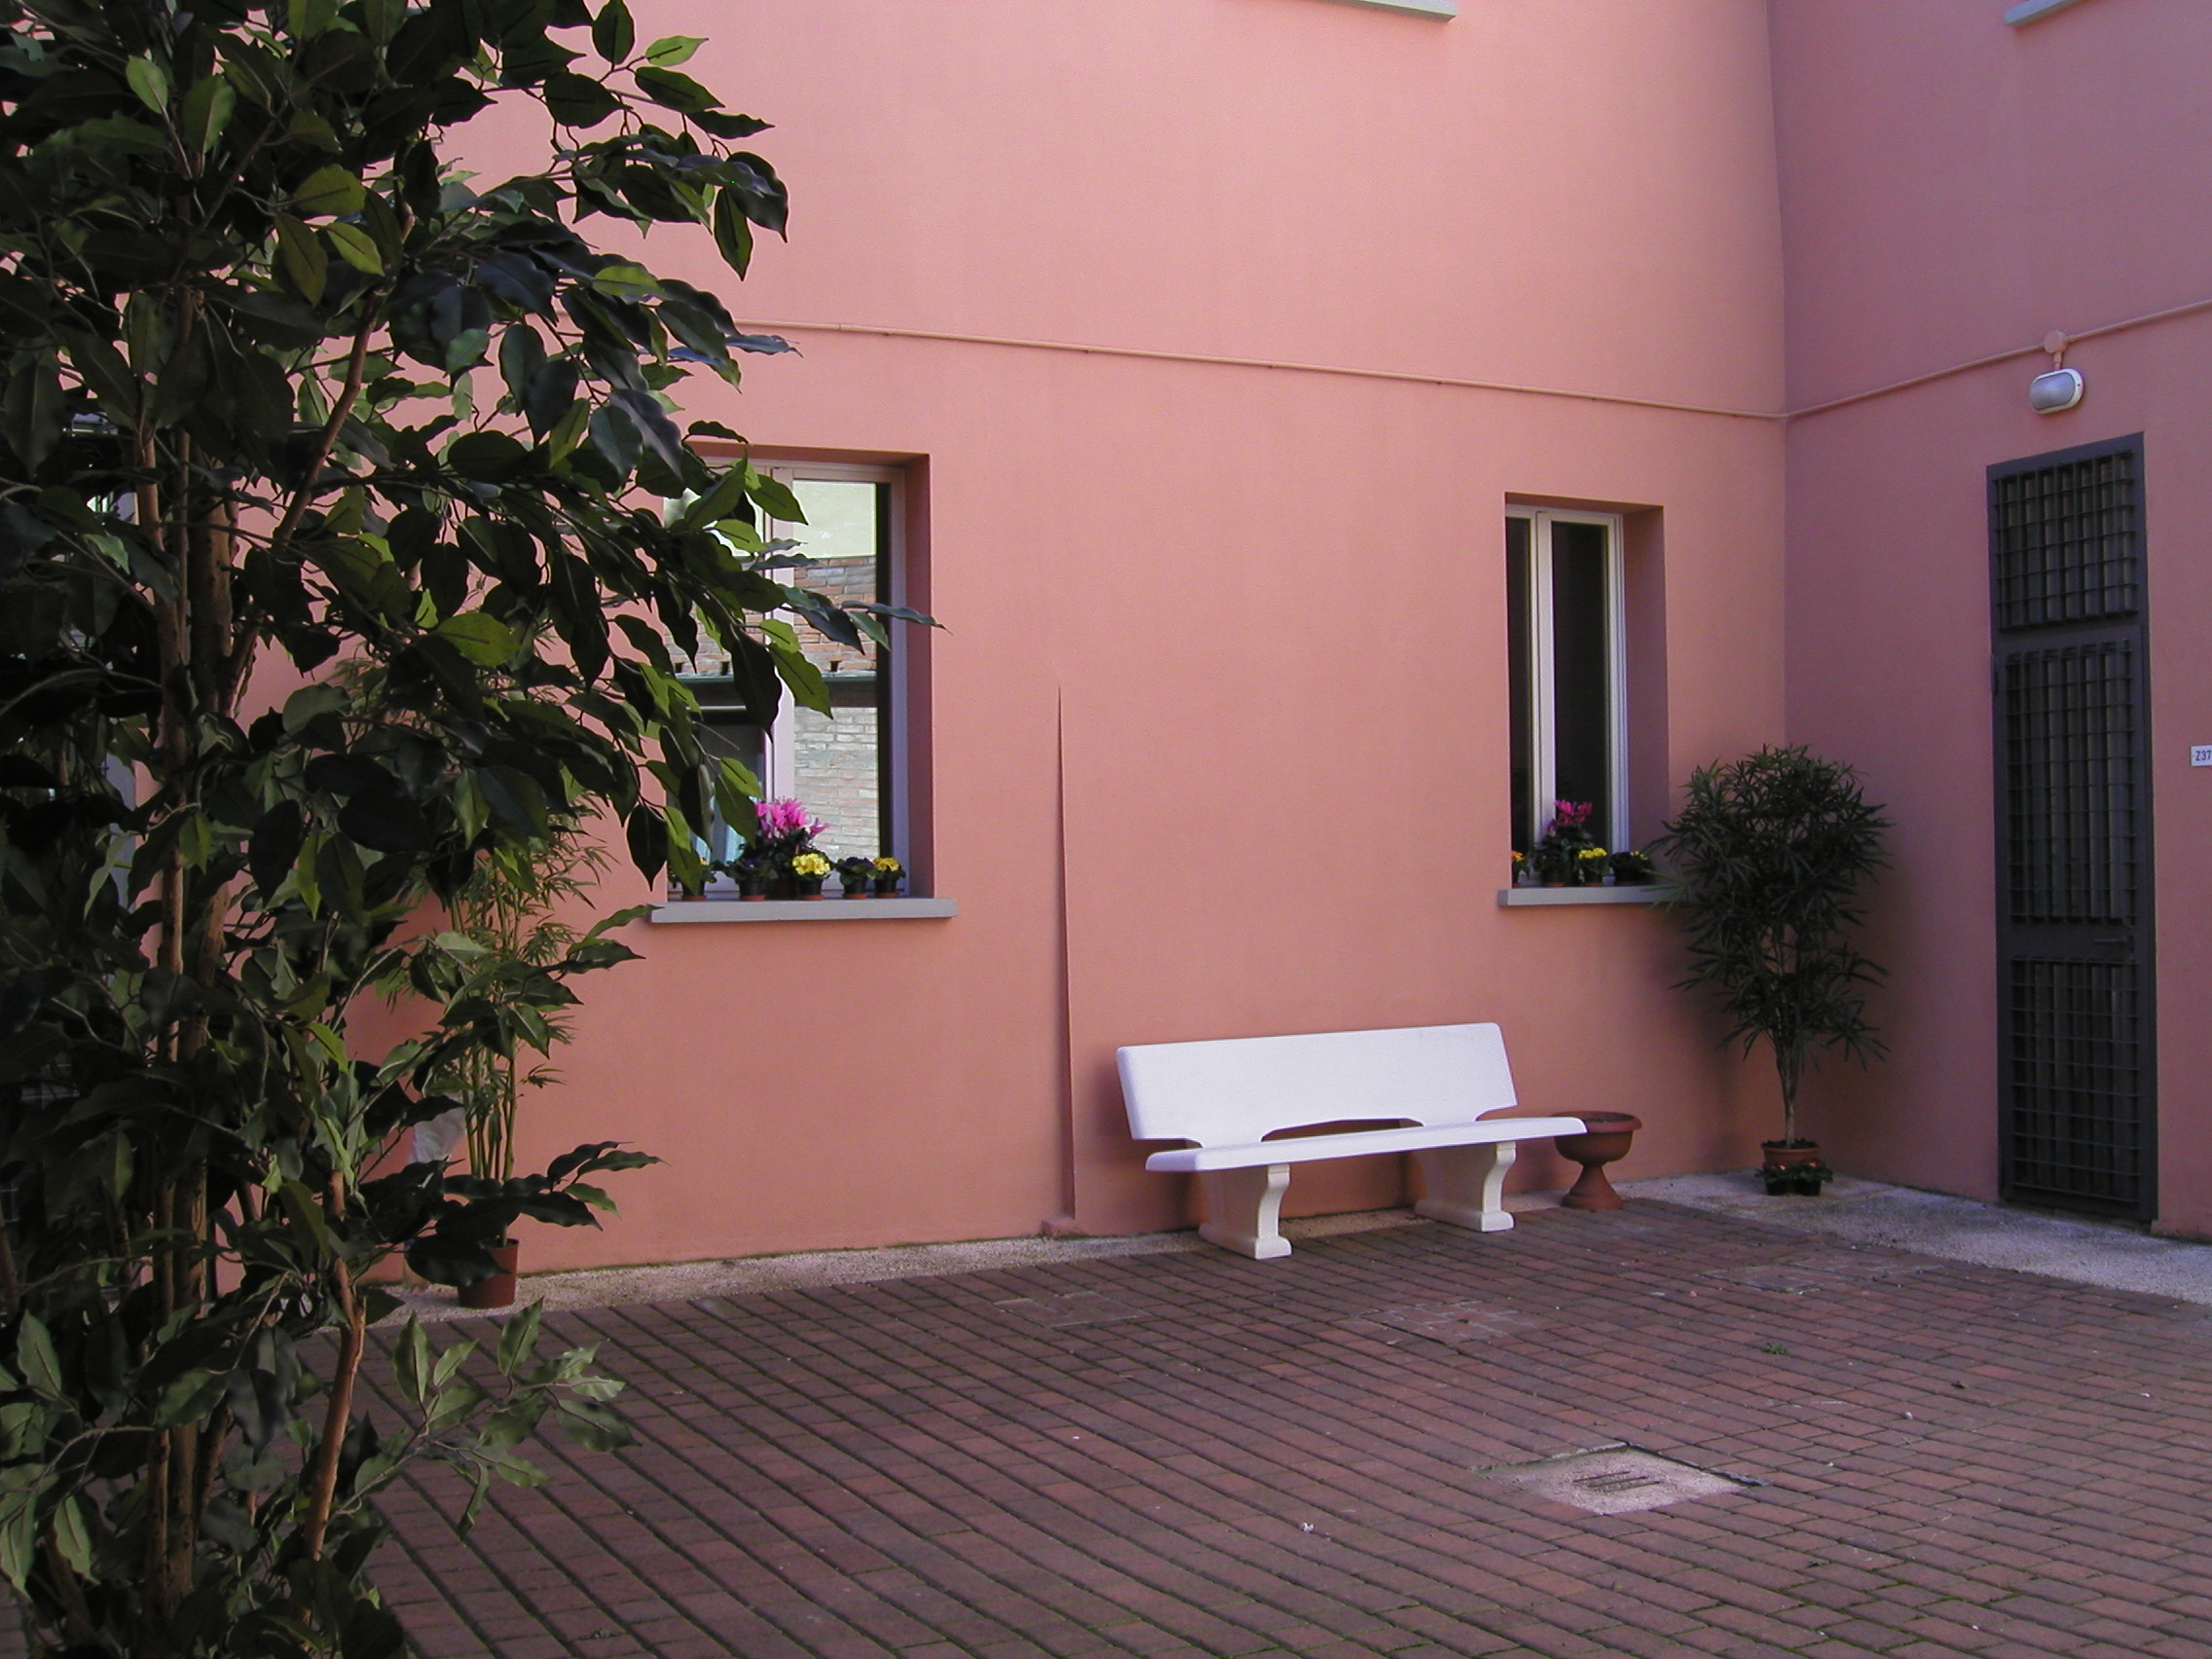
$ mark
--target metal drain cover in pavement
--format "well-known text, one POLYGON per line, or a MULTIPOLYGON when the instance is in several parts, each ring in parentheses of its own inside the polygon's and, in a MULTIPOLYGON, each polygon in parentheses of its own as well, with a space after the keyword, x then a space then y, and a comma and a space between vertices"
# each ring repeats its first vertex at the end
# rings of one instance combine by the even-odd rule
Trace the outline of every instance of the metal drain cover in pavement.
POLYGON ((1539 1328, 1542 1321, 1474 1301, 1447 1304, 1418 1305, 1383 1310, 1347 1323, 1347 1328, 1371 1335, 1381 1335, 1380 1326, 1454 1345, 1523 1334, 1539 1328))
POLYGON ((1532 1463, 1479 1470, 1482 1477, 1516 1485, 1547 1499, 1604 1516, 1653 1509, 1685 1500, 1743 1491, 1747 1483, 1628 1446, 1553 1457, 1532 1463))
POLYGON ((1095 1292, 1074 1292, 1034 1298, 1018 1298, 993 1304, 1002 1310, 1051 1328, 1059 1328, 1123 1320, 1140 1317, 1145 1310, 1095 1292))

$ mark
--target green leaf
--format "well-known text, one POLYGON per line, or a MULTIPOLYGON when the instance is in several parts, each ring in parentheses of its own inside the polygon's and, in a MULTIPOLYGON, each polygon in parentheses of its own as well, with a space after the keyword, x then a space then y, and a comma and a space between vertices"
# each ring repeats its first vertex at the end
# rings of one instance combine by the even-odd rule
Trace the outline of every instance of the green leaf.
POLYGON ((193 86, 185 97, 182 115, 182 130, 186 143, 197 153, 204 155, 220 137, 235 110, 237 97, 235 90, 226 78, 216 75, 202 80, 193 86))
POLYGON ((280 213, 276 216, 278 266, 286 282, 310 305, 318 304, 325 290, 328 261, 323 248, 311 229, 295 217, 280 213))
POLYGON ((595 290, 618 299, 633 300, 652 297, 659 294, 661 287, 659 279, 653 274, 635 264, 619 263, 605 267, 592 276, 591 283, 595 290))
POLYGON ((709 90, 688 76, 673 70, 657 68, 647 65, 632 72, 641 92, 653 102, 682 113, 696 113, 715 110, 719 102, 709 90))
POLYGON ((55 1544, 67 1566, 80 1576, 90 1576, 93 1570, 94 1561, 92 1535, 83 1501, 79 1495, 72 1493, 62 1498, 56 1507, 54 1519, 54 1535, 55 1544))
POLYGON ((688 60, 704 42, 702 38, 678 35, 660 38, 645 51, 645 59, 650 65, 662 68, 673 68, 688 60))
POLYGON ((321 228, 321 237, 340 256, 356 269, 372 276, 385 275, 387 269, 386 258, 376 240, 358 226, 339 220, 321 228))
POLYGON ((610 64, 619 64, 628 58, 635 45, 635 25, 624 0, 607 0, 592 25, 591 33, 595 51, 610 64))
POLYGON ((360 179, 345 167, 332 164, 316 169, 300 186, 293 196, 294 205, 306 216, 350 215, 360 210, 367 192, 360 179))
POLYGON ((129 60, 126 69, 127 82, 142 102, 156 115, 166 115, 170 92, 168 78, 162 66, 153 59, 150 54, 141 54, 129 60))
POLYGON ((736 193, 727 189, 718 192, 713 211, 712 230, 719 249, 727 265, 741 277, 747 274, 754 249, 753 226, 745 213, 742 200, 736 193))
POLYGON ((530 1360, 539 1340, 543 1311, 543 1302, 534 1302, 507 1320, 502 1329, 497 1354, 498 1367, 502 1374, 511 1378, 530 1360))
POLYGON ((427 1336, 418 1319, 410 1314, 393 1346, 392 1360, 394 1381, 404 1399, 419 1409, 424 1407, 427 1398, 431 1363, 427 1336))
POLYGON ((564 126, 585 129, 598 125, 622 107, 621 99, 596 80, 565 70, 548 77, 542 91, 546 108, 556 122, 564 126))
POLYGON ((471 662, 480 667, 498 667, 512 659, 517 648, 516 637, 504 623, 481 611, 471 611, 448 618, 432 630, 436 637, 448 641, 471 662))
POLYGON ((807 522, 801 505, 787 485, 770 475, 749 470, 746 491, 752 500, 773 518, 792 524, 803 525, 807 522))
POLYGON ((46 1326, 36 1315, 25 1311, 19 1324, 16 1351, 16 1368, 32 1391, 51 1397, 57 1397, 63 1392, 64 1383, 58 1356, 46 1326))
POLYGON ((158 1428, 171 1427, 203 1419, 213 1410, 227 1389, 228 1380, 224 1373, 193 1369, 175 1381, 165 1390, 154 1416, 154 1426, 158 1428))

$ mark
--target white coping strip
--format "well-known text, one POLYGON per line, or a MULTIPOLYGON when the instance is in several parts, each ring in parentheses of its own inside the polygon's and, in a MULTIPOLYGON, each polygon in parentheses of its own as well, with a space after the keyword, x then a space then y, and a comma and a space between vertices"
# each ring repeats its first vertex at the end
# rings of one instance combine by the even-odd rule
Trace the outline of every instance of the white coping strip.
POLYGON ((827 896, 819 900, 769 900, 754 901, 708 899, 672 902, 652 906, 646 919, 653 924, 804 922, 854 922, 950 918, 957 913, 956 902, 948 898, 877 898, 855 900, 827 896))
POLYGON ((1447 19, 1457 16, 1457 0, 1343 0, 1346 3, 1372 8, 1447 19))

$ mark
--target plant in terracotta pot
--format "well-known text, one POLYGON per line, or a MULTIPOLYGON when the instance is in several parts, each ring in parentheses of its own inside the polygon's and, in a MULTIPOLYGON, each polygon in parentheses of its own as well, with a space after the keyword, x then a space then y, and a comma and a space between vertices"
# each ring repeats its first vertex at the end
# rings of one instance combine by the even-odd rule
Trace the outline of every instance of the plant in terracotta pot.
MULTIPOLYGON (((469 1176, 492 1193, 505 1195, 525 1184, 515 1181, 515 1129, 522 1094, 554 1080, 550 1068, 527 1063, 530 1052, 542 1056, 571 1034, 568 1011, 576 999, 563 984, 566 963, 604 949, 612 960, 630 953, 603 936, 643 911, 622 911, 585 931, 563 919, 561 910, 588 901, 610 861, 603 849, 574 825, 555 825, 542 841, 510 843, 488 852, 447 904, 452 930, 442 938, 448 961, 458 966, 459 981, 450 986, 452 1008, 472 1040, 432 1075, 438 1088, 461 1106, 469 1176)), ((520 1244, 508 1227, 486 1238, 496 1272, 458 1290, 460 1305, 473 1309, 504 1308, 514 1303, 520 1244)), ((527 1208, 503 1218, 511 1225, 527 1208)), ((596 1190, 581 1189, 588 1203, 596 1190)))
POLYGON ((1576 849, 1573 860, 1573 884, 1580 886, 1602 886, 1610 868, 1611 855, 1600 845, 1576 849))
POLYGON ((747 852, 727 864, 727 873, 734 884, 740 901, 756 903, 766 899, 774 872, 768 860, 753 852, 747 852))
POLYGON ((905 874, 904 867, 897 858, 885 855, 871 861, 871 884, 876 897, 895 897, 905 874))
POLYGON ((844 899, 852 900, 863 899, 869 895, 873 879, 873 860, 856 856, 839 860, 835 866, 844 899))
MULTIPOLYGON (((785 898, 800 896, 798 880, 793 868, 796 859, 814 853, 814 838, 826 826, 796 800, 778 796, 756 803, 756 832, 750 841, 747 856, 756 858, 769 872, 770 896, 785 898)), ((822 873, 828 874, 828 860, 822 873)))
MULTIPOLYGON (((1552 887, 1582 884, 1586 864, 1581 855, 1592 850, 1604 855, 1588 826, 1594 809, 1589 803, 1556 800, 1554 815, 1529 858, 1540 885, 1552 887)), ((1596 866, 1602 877, 1602 865, 1596 866)))
POLYGON ((1623 886, 1650 884, 1656 877, 1656 866, 1651 858, 1641 851, 1623 850, 1610 855, 1611 871, 1615 884, 1623 886))
POLYGON ((820 853, 811 850, 798 855, 791 861, 792 877, 796 887, 796 896, 805 899, 821 898, 824 883, 834 868, 830 860, 820 853))
POLYGON ((1865 798, 1856 772, 1800 748, 1768 748, 1732 762, 1701 768, 1690 779, 1685 805, 1657 843, 1675 870, 1677 903, 1688 933, 1691 972, 1683 986, 1717 989, 1732 1026, 1725 1042, 1742 1041, 1747 1054, 1764 1038, 1774 1055, 1783 1102, 1783 1139, 1764 1143, 1768 1193, 1817 1196, 1831 1174, 1817 1143, 1799 1137, 1795 1114, 1799 1082, 1825 1049, 1865 1061, 1886 1051, 1865 1014, 1866 992, 1884 974, 1853 945, 1852 935, 1864 916, 1857 895, 1864 881, 1887 864, 1881 837, 1891 826, 1865 798))

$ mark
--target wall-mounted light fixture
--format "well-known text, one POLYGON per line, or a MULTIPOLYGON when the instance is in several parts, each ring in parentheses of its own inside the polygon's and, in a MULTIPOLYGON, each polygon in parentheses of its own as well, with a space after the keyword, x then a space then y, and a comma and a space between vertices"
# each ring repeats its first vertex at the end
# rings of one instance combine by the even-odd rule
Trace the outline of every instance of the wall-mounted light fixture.
POLYGON ((2028 395, 2031 408, 2039 414, 2049 415, 2068 411, 2082 402, 2086 387, 2082 372, 2063 366, 2068 338, 2063 331, 2053 330, 2046 338, 2043 349, 2051 354, 2051 369, 2035 377, 2030 384, 2028 395))

